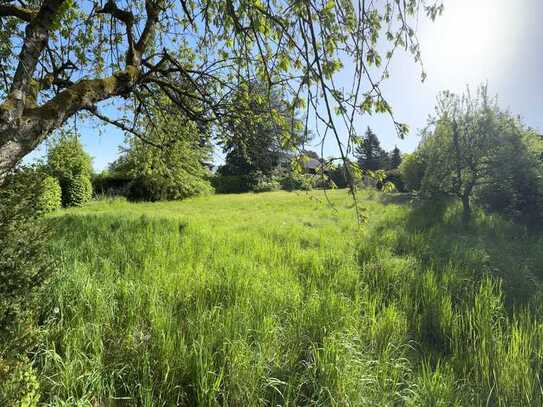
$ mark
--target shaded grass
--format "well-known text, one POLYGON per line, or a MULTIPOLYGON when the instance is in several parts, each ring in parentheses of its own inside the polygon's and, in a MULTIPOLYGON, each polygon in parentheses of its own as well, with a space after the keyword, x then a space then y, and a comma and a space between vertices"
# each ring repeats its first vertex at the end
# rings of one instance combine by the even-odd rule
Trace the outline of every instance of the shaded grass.
POLYGON ((97 202, 84 209, 66 211, 50 221, 56 225, 57 235, 50 248, 63 265, 42 304, 43 340, 34 362, 40 375, 43 402, 54 405, 385 405, 542 405, 540 378, 543 351, 543 328, 539 316, 539 283, 543 265, 541 237, 497 218, 479 214, 471 230, 461 228, 456 207, 448 205, 412 209, 399 198, 364 197, 371 223, 357 229, 350 199, 343 190, 329 193, 336 209, 329 208, 318 191, 309 195, 280 192, 206 197, 177 203, 131 204, 120 201, 97 202))

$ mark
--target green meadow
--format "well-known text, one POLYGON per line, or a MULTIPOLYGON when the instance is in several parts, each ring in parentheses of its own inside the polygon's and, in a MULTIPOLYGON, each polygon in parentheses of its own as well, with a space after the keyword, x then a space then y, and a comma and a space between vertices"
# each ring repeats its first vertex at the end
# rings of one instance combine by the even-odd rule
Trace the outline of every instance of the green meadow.
POLYGON ((543 277, 543 235, 493 216, 477 212, 469 229, 461 225, 461 208, 454 204, 438 203, 426 207, 409 201, 405 195, 361 192, 359 198, 369 222, 358 227, 351 197, 343 190, 300 193, 279 192, 199 197, 180 202, 130 203, 120 200, 100 200, 80 209, 62 210, 49 219, 55 237, 49 245, 58 268, 42 299, 40 318, 43 334, 32 358, 45 405, 64 406, 264 406, 292 405, 335 406, 542 406, 543 328, 540 285, 543 277))

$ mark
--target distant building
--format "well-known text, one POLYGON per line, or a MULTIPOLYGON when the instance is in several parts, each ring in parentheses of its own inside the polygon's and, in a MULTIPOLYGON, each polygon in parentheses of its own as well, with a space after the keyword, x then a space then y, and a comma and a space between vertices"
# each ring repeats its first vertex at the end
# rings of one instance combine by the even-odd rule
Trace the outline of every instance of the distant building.
POLYGON ((308 174, 317 174, 322 166, 323 163, 319 160, 312 158, 303 161, 303 164, 304 172, 308 174))

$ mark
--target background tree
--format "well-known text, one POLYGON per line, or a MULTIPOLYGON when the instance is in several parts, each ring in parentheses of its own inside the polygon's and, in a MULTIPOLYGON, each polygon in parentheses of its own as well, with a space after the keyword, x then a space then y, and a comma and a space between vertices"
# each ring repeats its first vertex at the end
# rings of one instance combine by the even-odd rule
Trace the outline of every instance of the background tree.
POLYGON ((426 169, 426 165, 423 158, 419 151, 413 153, 404 155, 402 162, 399 168, 401 177, 406 189, 409 191, 418 191, 421 189, 422 181, 424 177, 426 169))
MULTIPOLYGON (((219 170, 219 174, 226 176, 241 176, 250 184, 252 179, 262 175, 268 177, 272 175, 282 163, 288 160, 288 153, 302 146, 306 139, 301 122, 296 116, 295 108, 285 99, 285 95, 276 89, 268 94, 264 85, 253 83, 247 86, 242 86, 234 95, 235 103, 238 107, 238 114, 229 118, 226 122, 220 137, 223 146, 223 150, 226 154, 225 163, 219 170)), ((241 189, 250 189, 250 185, 245 185, 241 189)))
POLYGON ((113 167, 115 173, 126 176, 131 179, 128 193, 128 197, 135 200, 177 200, 204 193, 209 193, 212 189, 208 180, 209 172, 205 164, 210 159, 211 147, 206 130, 180 112, 177 106, 170 103, 148 108, 152 111, 153 126, 148 126, 149 130, 144 139, 134 136, 128 138, 128 145, 125 152, 113 167))
POLYGON ((541 165, 538 158, 543 149, 533 131, 524 128, 518 119, 498 107, 496 100, 489 98, 486 86, 481 86, 474 95, 468 91, 461 97, 448 92, 441 93, 435 116, 424 133, 422 142, 417 151, 402 168, 403 173, 411 172, 415 180, 407 182, 414 188, 420 179, 420 191, 427 196, 434 196, 439 193, 457 197, 462 202, 464 222, 469 222, 471 215, 471 204, 475 197, 486 208, 510 214, 514 212, 537 213, 540 207, 542 186, 540 175, 541 165), (419 179, 422 170, 425 174, 419 179))
MULTIPOLYGON (((419 60, 420 50, 412 25, 421 10, 433 19, 444 7, 439 0, 425 0, 362 2, 309 0, 304 2, 216 1, 115 0, 99 1, 36 0, 29 2, 1 2, 0 83, 0 182, 17 163, 70 118, 85 112, 129 132, 146 133, 134 127, 134 123, 150 123, 141 119, 149 100, 159 98, 164 92, 172 103, 178 104, 191 120, 221 121, 235 116, 236 106, 228 103, 228 97, 239 85, 258 79, 269 88, 286 83, 294 103, 306 98, 306 105, 330 130, 337 142, 342 158, 354 132, 354 114, 375 111, 391 114, 392 110, 380 93, 379 86, 394 50, 403 48, 419 60), (335 89, 332 76, 342 68, 341 60, 353 60, 353 91, 335 89), (100 109, 101 102, 123 97, 126 116, 108 117, 100 109), (349 123, 349 141, 342 143, 335 125, 334 110, 349 123), (383 56, 377 51, 377 44, 384 36, 392 51, 383 56), (191 84, 190 91, 179 85, 181 79, 191 84), (324 115, 317 115, 319 104, 324 106, 324 115), (195 99, 201 108, 194 109, 195 99)), ((399 132, 405 135, 406 127, 394 121, 399 132)))
POLYGON ((511 131, 503 133, 500 145, 488 160, 487 182, 483 183, 476 192, 476 201, 487 210, 506 214, 515 218, 525 220, 531 223, 539 223, 543 221, 543 162, 541 154, 543 153, 543 139, 532 130, 523 125, 518 118, 505 114, 502 119, 508 121, 511 131))
POLYGON ((62 201, 64 206, 80 206, 89 201, 92 196, 91 173, 92 175, 92 159, 85 151, 77 135, 73 133, 62 132, 56 140, 54 140, 49 148, 47 156, 47 170, 50 174, 58 179, 62 190, 62 201))
POLYGON ((390 169, 396 169, 400 167, 402 160, 401 152, 397 146, 395 146, 390 155, 390 169))
POLYGON ((355 147, 355 156, 360 167, 365 170, 374 171, 388 168, 388 155, 386 151, 381 148, 380 142, 377 136, 369 126, 360 144, 355 147))

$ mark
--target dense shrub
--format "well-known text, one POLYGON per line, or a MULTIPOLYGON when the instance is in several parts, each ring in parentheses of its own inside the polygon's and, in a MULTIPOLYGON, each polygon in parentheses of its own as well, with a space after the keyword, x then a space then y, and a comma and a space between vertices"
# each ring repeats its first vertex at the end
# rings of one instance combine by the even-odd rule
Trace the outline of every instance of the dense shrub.
POLYGON ((92 184, 89 177, 83 174, 79 174, 69 179, 66 184, 64 196, 64 205, 68 207, 79 207, 84 205, 90 201, 92 197, 92 184))
POLYGON ((316 175, 312 176, 311 183, 312 187, 318 189, 332 189, 337 188, 336 184, 334 182, 331 177, 330 177, 326 174, 323 175, 319 174, 320 175, 316 175))
POLYGON ((62 134, 52 143, 47 156, 47 172, 58 179, 62 190, 62 204, 67 207, 72 206, 80 206, 86 203, 92 195, 92 185, 90 181, 92 170, 92 162, 91 157, 85 152, 77 134, 62 134))
POLYGON ((92 177, 92 182, 93 194, 96 196, 127 196, 129 191, 130 183, 132 182, 132 178, 127 175, 112 173, 105 171, 92 177))
POLYGON ((46 249, 46 243, 49 238, 48 230, 39 218, 42 211, 40 206, 44 180, 42 172, 31 170, 23 170, 9 177, 0 191, 0 406, 36 405, 38 397, 38 388, 37 381, 26 355, 30 348, 35 345, 37 337, 36 322, 37 294, 54 267, 46 249))
POLYGON ((543 141, 539 136, 527 131, 522 137, 509 137, 506 144, 498 150, 489 162, 489 169, 486 181, 476 191, 476 200, 481 206, 490 211, 502 213, 514 218, 531 222, 543 222, 543 163, 541 159, 543 151, 543 141))
POLYGON ((136 177, 129 183, 127 197, 130 201, 152 201, 150 202, 165 200, 181 200, 193 196, 210 193, 214 190, 206 179, 198 177, 184 176, 179 180, 176 179, 150 175, 141 175, 136 177))
POLYGON ((406 192, 406 189, 401 172, 399 169, 393 169, 391 170, 387 170, 385 176, 384 183, 392 183, 397 191, 400 192, 406 192))
POLYGON ((311 175, 301 174, 292 173, 287 176, 281 179, 280 183, 282 188, 288 191, 301 190, 311 190, 313 187, 313 179, 311 175))
POLYGON ((230 193, 241 193, 250 191, 253 185, 253 181, 251 176, 245 175, 215 175, 211 180, 212 185, 217 193, 229 194, 230 193))
POLYGON ((337 166, 336 166, 330 171, 329 175, 332 181, 333 181, 337 188, 346 188, 348 185, 348 180, 346 171, 345 166, 341 165, 337 166))
POLYGON ((426 170, 426 166, 420 154, 416 153, 408 154, 404 156, 399 168, 401 179, 404 185, 404 188, 408 191, 416 191, 420 190, 422 181, 426 170))
POLYGON ((46 212, 51 212, 61 208, 62 204, 62 190, 59 182, 57 178, 50 176, 46 176, 41 183, 41 193, 38 199, 38 206, 41 211, 46 212))
POLYGON ((280 189, 280 183, 273 177, 261 177, 253 186, 252 190, 255 192, 269 192, 274 191, 280 189))

